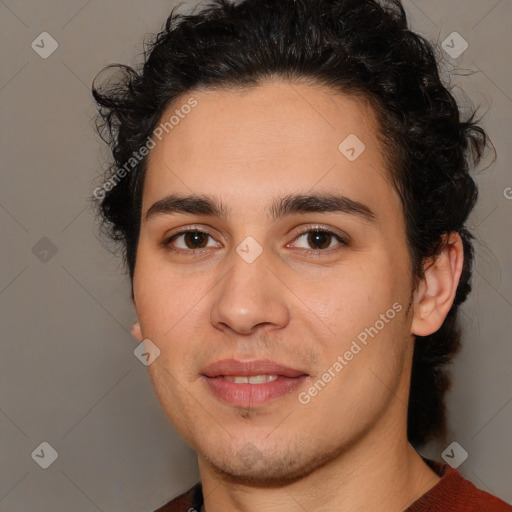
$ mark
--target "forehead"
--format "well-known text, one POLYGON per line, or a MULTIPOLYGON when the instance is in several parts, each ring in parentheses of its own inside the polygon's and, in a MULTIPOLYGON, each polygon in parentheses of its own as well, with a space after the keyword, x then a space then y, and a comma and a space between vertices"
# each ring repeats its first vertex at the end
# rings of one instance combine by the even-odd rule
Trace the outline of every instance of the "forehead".
POLYGON ((268 82, 252 88, 218 90, 197 90, 176 99, 162 115, 160 126, 166 126, 149 155, 143 202, 143 213, 155 202, 170 193, 205 194, 223 197, 223 202, 255 207, 271 201, 272 196, 317 191, 332 191, 349 195, 355 200, 369 200, 377 206, 396 201, 397 196, 388 178, 382 144, 378 137, 378 126, 372 109, 366 101, 319 86, 281 82, 268 82), (163 124, 172 118, 173 123, 163 124), (192 103, 193 108, 183 108, 192 103))

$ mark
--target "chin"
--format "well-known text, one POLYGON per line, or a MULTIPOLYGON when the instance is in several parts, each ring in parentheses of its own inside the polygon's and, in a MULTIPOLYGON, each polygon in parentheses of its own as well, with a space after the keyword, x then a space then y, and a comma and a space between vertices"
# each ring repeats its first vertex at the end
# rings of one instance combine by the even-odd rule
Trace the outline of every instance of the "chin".
POLYGON ((246 443, 239 451, 230 458, 226 458, 226 452, 221 457, 209 456, 200 456, 210 467, 214 471, 224 480, 232 483, 245 485, 253 487, 278 487, 293 483, 306 477, 338 455, 331 453, 323 455, 319 454, 309 458, 299 451, 293 450, 286 454, 272 451, 272 455, 263 454, 251 443, 246 443))

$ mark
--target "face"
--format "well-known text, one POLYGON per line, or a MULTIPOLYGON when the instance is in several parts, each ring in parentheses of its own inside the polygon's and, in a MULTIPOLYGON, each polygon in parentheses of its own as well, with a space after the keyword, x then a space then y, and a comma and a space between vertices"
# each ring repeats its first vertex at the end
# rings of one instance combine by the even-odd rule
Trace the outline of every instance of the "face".
POLYGON ((157 140, 149 156, 143 198, 141 229, 134 278, 134 298, 143 336, 160 348, 160 355, 148 368, 157 395, 166 414, 203 463, 239 481, 283 481, 304 475, 356 445, 385 424, 403 426, 411 351, 410 319, 406 313, 411 295, 410 260, 400 199, 389 179, 371 108, 362 101, 319 86, 269 82, 247 90, 197 91, 174 102, 162 118, 163 122, 193 97, 194 107, 157 140))

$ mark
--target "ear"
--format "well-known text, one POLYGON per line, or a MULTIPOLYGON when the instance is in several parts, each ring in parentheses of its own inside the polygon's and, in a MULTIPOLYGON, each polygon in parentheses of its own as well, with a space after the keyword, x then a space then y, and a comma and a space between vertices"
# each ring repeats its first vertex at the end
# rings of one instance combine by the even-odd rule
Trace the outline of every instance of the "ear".
POLYGON ((462 241, 459 233, 451 233, 443 236, 443 244, 440 253, 428 263, 424 270, 424 275, 415 292, 415 305, 413 319, 411 327, 411 333, 420 336, 426 336, 435 332, 440 328, 450 309, 454 300, 462 271, 464 258, 462 241))
POLYGON ((131 333, 138 341, 142 342, 143 338, 143 336, 141 330, 140 324, 138 321, 134 323, 131 328, 131 333))
MULTIPOLYGON (((143 338, 139 321, 136 321, 131 327, 131 333, 138 341, 142 342, 143 338)), ((133 287, 133 283, 132 282, 130 298, 135 308, 135 305, 136 307, 135 300, 133 287)))

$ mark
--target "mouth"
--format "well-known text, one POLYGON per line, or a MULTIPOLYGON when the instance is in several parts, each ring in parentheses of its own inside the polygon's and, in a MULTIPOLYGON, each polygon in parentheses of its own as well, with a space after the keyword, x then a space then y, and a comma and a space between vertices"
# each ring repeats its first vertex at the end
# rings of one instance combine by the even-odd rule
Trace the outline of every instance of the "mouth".
POLYGON ((299 387, 309 376, 307 373, 268 360, 250 361, 239 361, 230 359, 215 362, 204 369, 201 375, 207 386, 208 391, 223 402, 238 407, 258 407, 289 394, 299 387))
POLYGON ((261 374, 263 375, 243 376, 233 376, 229 375, 221 376, 229 382, 233 382, 237 384, 262 384, 267 382, 271 382, 276 380, 280 377, 277 375, 269 375, 261 374))

